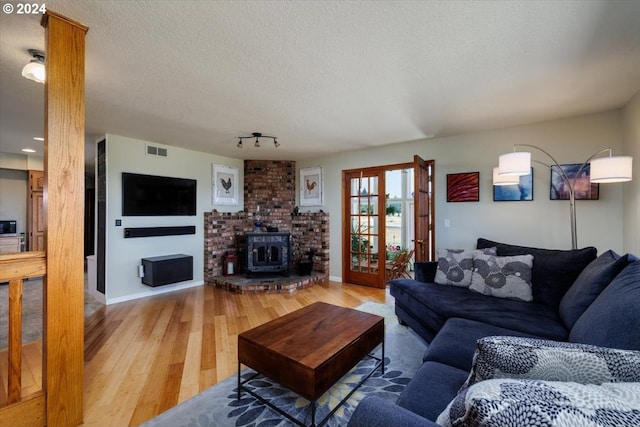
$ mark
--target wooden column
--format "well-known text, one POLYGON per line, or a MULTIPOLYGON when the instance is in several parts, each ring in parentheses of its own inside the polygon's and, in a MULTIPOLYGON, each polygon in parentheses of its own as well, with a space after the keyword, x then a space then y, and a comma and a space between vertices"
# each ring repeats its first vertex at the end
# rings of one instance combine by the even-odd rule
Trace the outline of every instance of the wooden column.
POLYGON ((84 148, 85 106, 84 101, 85 35, 88 28, 48 10, 42 21, 46 31, 45 135, 44 156, 45 181, 44 190, 45 242, 47 257, 47 271, 44 301, 44 386, 47 396, 47 425, 51 427, 60 426, 76 426, 83 423, 84 323, 84 262, 83 258, 84 178, 84 148))

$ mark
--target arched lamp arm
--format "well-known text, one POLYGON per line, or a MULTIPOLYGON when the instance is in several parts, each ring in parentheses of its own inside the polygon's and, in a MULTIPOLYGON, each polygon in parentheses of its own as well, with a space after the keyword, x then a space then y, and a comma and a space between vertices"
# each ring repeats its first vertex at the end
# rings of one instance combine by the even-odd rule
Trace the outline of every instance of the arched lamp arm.
MULTIPOLYGON (((550 153, 543 149, 537 146, 530 144, 514 144, 514 152, 517 147, 527 147, 534 148, 540 151, 548 156, 552 161, 554 165, 558 167, 559 173, 562 178, 566 183, 569 189, 570 195, 574 194, 573 193, 573 188, 575 184, 575 179, 573 184, 565 171, 559 163, 550 153)), ((551 169, 552 166, 536 160, 531 160, 537 163, 544 165, 551 169)), ((581 166, 580 170, 581 172, 582 168, 581 166)))

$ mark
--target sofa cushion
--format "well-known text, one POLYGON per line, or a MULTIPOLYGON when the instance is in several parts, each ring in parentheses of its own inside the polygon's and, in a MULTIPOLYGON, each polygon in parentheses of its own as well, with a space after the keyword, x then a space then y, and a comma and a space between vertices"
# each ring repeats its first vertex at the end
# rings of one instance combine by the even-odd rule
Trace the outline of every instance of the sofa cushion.
POLYGON ((480 250, 446 249, 437 249, 436 253, 438 260, 438 264, 434 281, 435 283, 443 285, 450 285, 464 287, 468 288, 471 282, 474 255, 486 253, 496 255, 496 248, 487 248, 480 250))
POLYGON ((418 261, 414 263, 414 280, 421 282, 428 282, 433 283, 434 281, 438 263, 435 261, 418 261))
POLYGON ((622 270, 628 263, 629 254, 621 257, 612 250, 608 250, 593 261, 582 271, 574 283, 569 289, 562 299, 559 308, 561 318, 567 328, 571 329, 577 320, 605 288, 622 270))
POLYGON ((538 426, 640 426, 640 385, 628 383, 607 383, 600 385, 521 379, 495 379, 481 382, 461 391, 437 419, 437 423, 445 427, 452 426, 500 426, 515 425, 519 427, 538 426))
MULTIPOLYGON (((442 427, 434 422, 426 419, 404 408, 400 407, 393 402, 385 398, 372 394, 368 394, 364 399, 359 402, 348 423, 347 427, 387 427, 391 426, 398 427, 442 427)), ((280 424, 279 419, 275 417, 272 421, 274 425, 280 424)))
POLYGON ((584 268, 596 258, 597 252, 596 247, 590 247, 574 250, 556 250, 519 246, 495 242, 482 238, 478 238, 477 243, 477 249, 496 247, 498 256, 505 256, 529 254, 534 255, 534 263, 532 271, 533 302, 550 306, 557 309, 562 298, 584 268))
POLYGON ((391 295, 395 297, 397 305, 401 305, 405 313, 409 313, 428 329, 436 332, 440 330, 448 319, 453 317, 474 320, 492 325, 526 333, 539 337, 557 340, 566 340, 568 331, 559 319, 557 309, 545 305, 492 297, 472 292, 465 288, 417 282, 409 279, 396 279, 390 282, 391 295))
POLYGON ((509 256, 500 257, 492 255, 478 254, 474 254, 473 263, 473 269, 471 281, 470 290, 494 297, 515 299, 528 302, 532 300, 531 270, 533 263, 533 256, 529 254, 525 255, 509 256))
POLYGON ((476 349, 476 342, 482 338, 495 335, 504 336, 535 337, 535 336, 521 332, 499 327, 476 321, 458 318, 450 318, 428 346, 423 359, 425 361, 430 360, 446 364, 467 371, 471 370, 474 353, 476 349))
POLYGON ((624 268, 577 320, 569 335, 569 341, 623 349, 640 350, 640 261, 634 261, 624 268))
POLYGON ((478 340, 471 371, 465 385, 471 385, 489 379, 501 378, 528 379, 598 384, 605 382, 640 382, 640 352, 602 347, 584 344, 505 336, 493 336, 478 340))
POLYGON ((430 361, 424 363, 415 374, 398 399, 396 403, 400 406, 430 420, 435 420, 442 411, 446 408, 448 404, 456 395, 468 376, 468 372, 448 365, 430 361))

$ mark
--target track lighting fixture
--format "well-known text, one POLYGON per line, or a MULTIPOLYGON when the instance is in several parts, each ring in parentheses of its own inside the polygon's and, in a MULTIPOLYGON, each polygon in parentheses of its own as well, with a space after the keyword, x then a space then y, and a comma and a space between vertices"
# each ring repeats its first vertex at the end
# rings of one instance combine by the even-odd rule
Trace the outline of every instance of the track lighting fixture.
POLYGON ((276 148, 277 148, 281 145, 278 141, 277 143, 276 137, 272 136, 264 135, 263 134, 258 132, 253 132, 252 136, 246 137, 239 137, 238 136, 239 140, 236 146, 239 148, 243 148, 243 139, 250 139, 255 138, 254 147, 259 148, 260 148, 260 138, 268 138, 272 139, 276 148))

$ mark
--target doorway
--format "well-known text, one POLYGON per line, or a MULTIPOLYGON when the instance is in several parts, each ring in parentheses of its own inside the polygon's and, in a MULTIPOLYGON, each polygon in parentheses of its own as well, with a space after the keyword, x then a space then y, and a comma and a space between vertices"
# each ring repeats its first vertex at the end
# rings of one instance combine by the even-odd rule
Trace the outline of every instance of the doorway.
MULTIPOLYGON (((414 156, 414 162, 350 170, 343 171, 343 280, 346 282, 381 288, 386 287, 387 272, 392 264, 401 254, 410 256, 411 260, 406 264, 412 266, 414 261, 432 260, 435 252, 433 227, 434 215, 434 199, 433 190, 434 160, 425 161, 418 156, 414 156)), ((409 276, 410 272, 404 269, 405 276, 409 276)))

